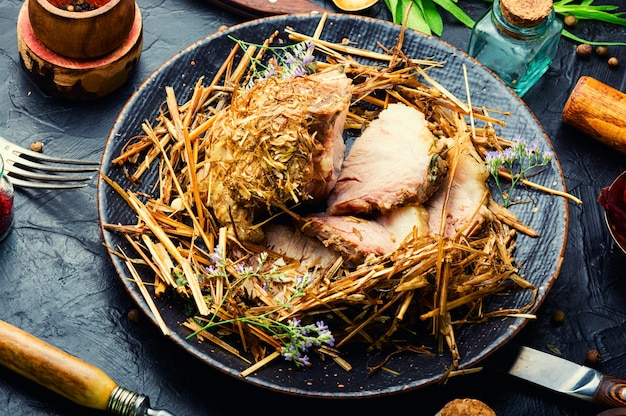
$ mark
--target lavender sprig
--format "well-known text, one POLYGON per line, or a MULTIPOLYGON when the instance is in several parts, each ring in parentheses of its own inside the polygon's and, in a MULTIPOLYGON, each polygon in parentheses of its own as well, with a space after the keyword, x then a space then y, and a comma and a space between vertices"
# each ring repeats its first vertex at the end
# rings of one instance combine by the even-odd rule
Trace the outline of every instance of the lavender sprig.
POLYGON ((293 361, 298 366, 309 366, 309 360, 306 354, 309 347, 316 346, 320 346, 325 343, 330 346, 334 346, 334 338, 328 327, 321 321, 308 325, 302 326, 300 320, 293 318, 287 325, 282 327, 287 338, 281 351, 286 360, 293 361))
MULTIPOLYGON (((334 339, 330 330, 322 321, 307 325, 302 325, 300 320, 292 318, 287 324, 272 318, 273 314, 282 309, 290 309, 293 299, 304 296, 307 288, 313 281, 313 274, 307 273, 303 275, 296 275, 294 279, 294 291, 286 301, 277 309, 255 316, 246 316, 225 320, 217 321, 217 313, 213 314, 209 322, 188 337, 192 337, 203 331, 219 326, 239 322, 261 327, 280 341, 282 345, 281 352, 285 359, 294 362, 296 366, 309 366, 309 359, 306 354, 309 348, 326 344, 330 346, 334 346, 334 339)), ((232 291, 244 280, 255 277, 263 280, 265 289, 271 293, 272 282, 283 282, 288 281, 289 277, 275 266, 271 267, 268 271, 262 271, 268 258, 267 253, 261 253, 258 258, 257 265, 253 267, 242 263, 235 265, 236 280, 230 284, 232 291)), ((206 273, 203 279, 210 279, 218 277, 228 278, 229 274, 227 268, 229 261, 225 254, 223 247, 217 245, 214 250, 209 256, 212 264, 206 267, 206 273)), ((217 305, 218 310, 223 305, 217 305)))
POLYGON ((510 206, 513 194, 513 190, 517 183, 523 178, 532 170, 536 168, 548 165, 552 159, 552 153, 541 151, 536 142, 527 143, 521 140, 521 136, 516 136, 511 146, 501 151, 491 151, 486 153, 485 160, 488 170, 494 179, 496 185, 505 207, 510 206), (499 172, 500 168, 504 168, 510 173, 511 181, 508 192, 503 187, 500 181, 499 172))
POLYGON ((261 82, 272 77, 279 77, 283 79, 287 79, 302 76, 316 72, 315 58, 313 54, 316 46, 310 41, 304 41, 292 45, 280 46, 268 46, 245 42, 236 38, 230 37, 233 40, 247 53, 250 46, 254 46, 258 48, 266 48, 272 53, 272 57, 265 63, 260 61, 253 56, 249 55, 255 66, 262 69, 260 71, 256 71, 246 86, 246 89, 250 89, 256 82, 261 82))

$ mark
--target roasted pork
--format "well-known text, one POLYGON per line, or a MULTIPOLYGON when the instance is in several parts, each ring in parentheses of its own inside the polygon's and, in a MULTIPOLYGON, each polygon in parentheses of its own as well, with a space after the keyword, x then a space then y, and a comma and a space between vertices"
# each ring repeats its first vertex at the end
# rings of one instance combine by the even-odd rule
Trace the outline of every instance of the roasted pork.
POLYGON ((257 82, 248 90, 234 94, 231 105, 213 117, 214 122, 205 135, 203 146, 208 149, 206 160, 202 163, 197 175, 201 190, 220 225, 229 227, 239 239, 259 242, 263 237, 261 229, 253 225, 258 212, 266 212, 313 198, 325 198, 335 182, 345 153, 345 145, 341 136, 351 98, 351 80, 336 66, 314 74, 293 78, 270 77, 263 82, 257 82))
POLYGON ((392 234, 394 241, 398 247, 409 235, 416 238, 420 238, 429 235, 429 214, 425 207, 421 205, 408 205, 397 208, 385 214, 381 214, 375 218, 376 222, 380 224, 392 234))
POLYGON ((292 227, 286 225, 276 224, 269 224, 263 227, 265 238, 265 244, 268 249, 283 256, 290 261, 297 261, 299 264, 299 271, 304 272, 315 267, 324 268, 333 263, 340 254, 325 246, 317 239, 304 234, 292 227))
POLYGON ((429 234, 434 235, 441 235, 452 238, 459 232, 464 235, 470 235, 475 232, 484 221, 492 216, 491 211, 486 207, 489 200, 489 190, 487 184, 489 173, 485 164, 476 151, 468 135, 461 137, 454 146, 459 148, 449 150, 449 157, 451 165, 457 159, 455 168, 450 170, 454 174, 449 187, 444 186, 424 204, 429 214, 429 234), (442 218, 446 219, 442 229, 442 218))
POLYGON ((383 255, 391 253, 397 246, 396 239, 390 231, 376 221, 349 216, 338 216, 326 214, 307 215, 301 218, 300 227, 305 234, 318 238, 325 246, 331 248, 341 255, 348 265, 357 265, 363 262, 368 255, 383 255))
POLYGON ((430 197, 438 188, 447 170, 447 164, 443 156, 445 149, 442 141, 437 139, 429 129, 423 113, 412 107, 396 102, 380 112, 379 117, 372 122, 355 141, 348 152, 336 184, 328 199, 328 213, 334 215, 366 214, 376 212, 386 213, 398 206, 421 203, 430 197))

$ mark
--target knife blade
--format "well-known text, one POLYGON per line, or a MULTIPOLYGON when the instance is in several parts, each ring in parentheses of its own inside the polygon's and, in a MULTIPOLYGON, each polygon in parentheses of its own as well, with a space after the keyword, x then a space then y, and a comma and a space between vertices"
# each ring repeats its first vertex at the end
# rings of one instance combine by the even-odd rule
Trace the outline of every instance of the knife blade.
POLYGON ((511 375, 556 392, 583 400, 613 407, 626 407, 626 381, 615 377, 609 376, 589 367, 572 362, 557 356, 528 347, 508 344, 495 354, 485 365, 497 370, 507 372, 511 375))
POLYGON ((208 2, 226 10, 247 17, 258 17, 276 15, 317 12, 320 13, 333 13, 333 11, 323 8, 308 0, 207 0, 208 2))

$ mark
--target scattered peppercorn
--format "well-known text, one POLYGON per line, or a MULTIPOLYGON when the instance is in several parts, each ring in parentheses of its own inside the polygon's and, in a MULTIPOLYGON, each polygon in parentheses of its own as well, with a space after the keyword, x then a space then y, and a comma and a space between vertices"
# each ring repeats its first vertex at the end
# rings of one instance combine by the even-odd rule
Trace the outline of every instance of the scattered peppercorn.
POLYGON ((95 5, 93 5, 84 0, 73 0, 68 2, 64 2, 63 4, 59 4, 58 8, 71 12, 75 12, 90 11, 99 8, 95 5))
POLYGON ((594 349, 589 349, 586 354, 585 361, 587 364, 592 366, 595 365, 599 364, 601 361, 601 356, 599 351, 594 349))
POLYGON ((43 143, 39 141, 36 141, 30 144, 30 150, 36 152, 41 153, 43 150, 44 145, 43 143))
POLYGON ((591 56, 592 50, 592 46, 589 44, 582 43, 584 44, 579 44, 576 48, 576 52, 579 57, 584 58, 588 58, 591 56))
POLYGON ((598 45, 600 46, 596 46, 595 51, 596 54, 600 56, 608 56, 609 52, 609 48, 608 47, 603 45, 598 45))
POLYGON ((138 323, 140 318, 140 315, 138 310, 136 309, 130 309, 127 314, 128 317, 130 321, 134 323, 138 323))
POLYGON ((553 311, 551 319, 552 323, 556 325, 560 325, 564 322, 565 318, 565 312, 557 309, 553 311))
POLYGON ((576 17, 572 15, 566 15, 564 18, 564 24, 571 27, 576 25, 577 21, 576 17))
POLYGON ((618 59, 616 57, 612 57, 608 59, 608 65, 611 67, 617 67, 619 63, 618 59))

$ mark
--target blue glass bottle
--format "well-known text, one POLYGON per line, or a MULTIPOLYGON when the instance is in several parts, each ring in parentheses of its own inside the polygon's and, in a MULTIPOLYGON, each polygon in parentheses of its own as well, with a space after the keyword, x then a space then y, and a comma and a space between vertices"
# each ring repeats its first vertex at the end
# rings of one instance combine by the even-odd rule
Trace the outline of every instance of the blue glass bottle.
POLYGON ((529 2, 521 2, 517 0, 494 0, 491 10, 475 24, 469 42, 468 53, 494 72, 520 96, 524 95, 548 69, 556 53, 563 26, 561 20, 555 17, 552 0, 533 0, 529 2))

